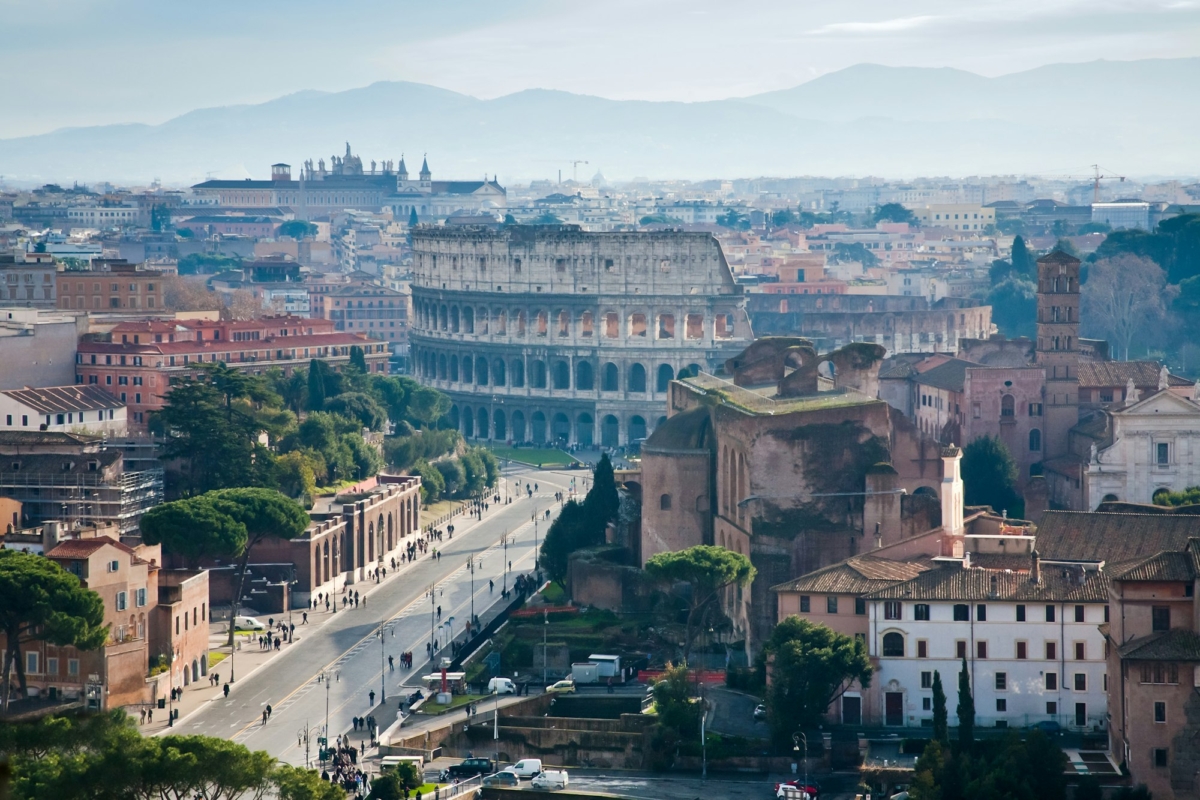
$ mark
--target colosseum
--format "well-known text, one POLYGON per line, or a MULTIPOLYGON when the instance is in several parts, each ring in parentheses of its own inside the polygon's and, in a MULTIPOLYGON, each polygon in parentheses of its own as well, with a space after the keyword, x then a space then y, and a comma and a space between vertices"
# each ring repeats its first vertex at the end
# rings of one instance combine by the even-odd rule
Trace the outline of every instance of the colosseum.
POLYGON ((501 441, 616 446, 638 442, 664 421, 669 382, 678 375, 717 371, 724 360, 740 352, 753 339, 741 289, 735 283, 718 242, 706 232, 586 232, 566 226, 513 226, 498 230, 475 227, 420 227, 413 232, 413 294, 412 360, 421 382, 445 391, 452 399, 451 419, 467 438, 501 441))

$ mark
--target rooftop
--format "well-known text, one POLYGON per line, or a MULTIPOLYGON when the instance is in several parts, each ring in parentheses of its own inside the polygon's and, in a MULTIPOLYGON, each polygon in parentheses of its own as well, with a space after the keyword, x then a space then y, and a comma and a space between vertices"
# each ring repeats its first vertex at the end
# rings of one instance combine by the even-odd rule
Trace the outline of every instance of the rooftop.
POLYGON ((1167 551, 1184 552, 1191 538, 1200 537, 1200 516, 1187 515, 1086 512, 1052 510, 1045 512, 1037 532, 1037 547, 1044 561, 1107 563, 1113 565, 1137 561, 1167 551))
POLYGON ((863 594, 881 590, 897 583, 913 579, 922 573, 933 568, 933 563, 926 559, 915 561, 896 561, 869 555, 858 555, 790 581, 771 587, 772 592, 797 592, 863 594))
POLYGON ((31 388, 27 387, 19 390, 6 390, 1 393, 12 399, 42 413, 55 413, 118 408, 123 405, 117 398, 97 385, 74 385, 61 387, 31 388))
POLYGON ((773 415, 803 412, 872 404, 884 402, 849 389, 841 389, 798 397, 778 397, 778 384, 774 382, 755 386, 741 387, 728 380, 705 373, 679 380, 683 383, 697 390, 703 395, 717 399, 723 404, 749 414, 762 415, 773 415))
POLYGON ((891 585, 870 595, 870 599, 888 599, 948 601, 1024 600, 1104 603, 1108 601, 1108 576, 1098 570, 1070 569, 1042 564, 1040 579, 1034 584, 1029 573, 965 567, 955 562, 925 572, 911 580, 891 585))
POLYGON ((1181 629, 1173 629, 1168 631, 1155 633, 1129 641, 1119 646, 1118 651, 1122 659, 1137 660, 1189 661, 1200 661, 1200 634, 1194 631, 1181 629))

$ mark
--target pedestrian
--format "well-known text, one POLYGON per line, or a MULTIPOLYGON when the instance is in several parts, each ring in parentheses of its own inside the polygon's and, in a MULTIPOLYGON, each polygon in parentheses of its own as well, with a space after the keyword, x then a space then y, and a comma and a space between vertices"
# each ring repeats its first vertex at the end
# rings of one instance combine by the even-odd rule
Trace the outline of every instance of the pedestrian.
POLYGON ((146 722, 146 709, 141 707, 140 712, 140 720, 139 724, 144 725, 146 722))
POLYGON ((358 717, 353 717, 352 720, 352 724, 353 730, 357 732, 358 728, 358 724, 359 722, 358 717))
POLYGON ((265 726, 268 716, 266 709, 264 709, 262 713, 262 725, 264 725, 265 726))
POLYGON ((147 723, 153 723, 153 707, 147 708, 147 723))
POLYGON ((307 612, 302 613, 302 624, 307 624, 308 621, 307 616, 307 612))
POLYGON ((266 709, 266 711, 268 719, 270 718, 273 712, 272 706, 269 704, 267 704, 266 709))
POLYGON ((375 693, 372 689, 369 693, 369 698, 371 707, 375 706, 374 705, 375 693))
POLYGON ((392 656, 388 656, 389 671, 394 671, 394 667, 393 658, 392 656))
POLYGON ((227 681, 223 686, 224 698, 228 698, 230 691, 230 687, 227 681))

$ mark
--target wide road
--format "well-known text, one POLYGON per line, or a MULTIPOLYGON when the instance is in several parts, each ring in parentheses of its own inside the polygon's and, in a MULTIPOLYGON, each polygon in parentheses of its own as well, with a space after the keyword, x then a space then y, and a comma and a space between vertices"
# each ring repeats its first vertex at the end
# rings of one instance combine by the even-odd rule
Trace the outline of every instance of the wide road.
MULTIPOLYGON (((316 738, 326 722, 334 736, 350 729, 353 717, 366 715, 371 709, 368 691, 375 690, 377 705, 385 689, 391 710, 397 708, 400 687, 427 664, 426 645, 433 635, 444 649, 449 625, 458 635, 471 614, 472 580, 466 566, 468 556, 475 557, 474 604, 476 615, 501 599, 505 556, 500 537, 508 533, 507 559, 513 565, 506 580, 533 570, 535 531, 530 515, 536 514, 538 543, 547 529, 546 509, 554 519, 560 507, 552 495, 570 490, 570 473, 511 468, 504 473, 515 483, 539 485, 532 498, 515 499, 509 506, 494 506, 481 522, 464 515, 455 519, 456 535, 435 543, 442 557, 435 561, 428 553, 379 586, 365 582, 351 588, 371 588, 368 606, 338 611, 323 626, 297 627, 298 641, 261 669, 236 682, 228 699, 217 698, 175 726, 174 734, 202 734, 228 738, 297 765, 305 761, 304 747, 298 744, 298 733, 308 725, 311 732, 310 757, 315 763, 316 738), (415 671, 399 668, 399 654, 408 649, 414 652, 415 671), (270 722, 262 724, 262 712, 268 703, 274 708, 270 722), (387 654, 396 658, 395 672, 386 667, 387 654), (388 629, 381 646, 378 632, 382 622, 388 629), (433 602, 428 596, 431 586, 436 586, 433 602), (441 621, 436 618, 436 607, 441 605, 441 621), (495 590, 489 590, 488 579, 495 581, 495 590), (318 682, 323 672, 329 680, 318 682)), ((395 721, 376 714, 381 730, 395 721)))

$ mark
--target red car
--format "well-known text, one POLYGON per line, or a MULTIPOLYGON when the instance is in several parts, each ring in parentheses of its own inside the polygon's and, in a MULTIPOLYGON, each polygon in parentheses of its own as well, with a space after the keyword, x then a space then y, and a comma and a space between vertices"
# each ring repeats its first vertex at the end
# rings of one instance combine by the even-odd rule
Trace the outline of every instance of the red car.
POLYGON ((819 786, 815 781, 809 780, 806 787, 804 779, 794 779, 775 784, 774 793, 777 798, 782 795, 781 788, 786 786, 795 788, 807 793, 813 800, 819 797, 819 786))

